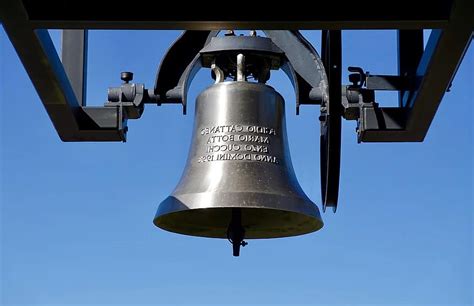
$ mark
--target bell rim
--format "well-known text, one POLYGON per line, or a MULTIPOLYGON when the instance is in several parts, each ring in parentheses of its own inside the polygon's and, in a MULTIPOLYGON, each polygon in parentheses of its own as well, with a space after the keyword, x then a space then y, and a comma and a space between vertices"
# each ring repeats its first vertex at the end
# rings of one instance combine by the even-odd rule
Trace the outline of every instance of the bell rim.
MULTIPOLYGON (((243 207, 236 205, 229 205, 218 207, 200 207, 161 212, 159 208, 153 220, 154 225, 164 230, 175 233, 191 236, 213 238, 226 238, 226 228, 230 220, 231 210, 235 208, 242 209, 244 217, 248 212, 253 216, 255 212, 271 219, 278 231, 271 232, 266 227, 249 228, 244 225, 247 232, 246 239, 266 239, 281 238, 297 236, 308 234, 320 230, 324 225, 318 208, 315 204, 311 204, 314 205, 313 213, 306 213, 285 209, 281 207, 277 208, 264 207, 255 205, 251 205, 243 207), (182 225, 186 224, 186 220, 196 220, 196 218, 205 218, 205 214, 225 216, 227 221, 222 221, 221 227, 213 225, 204 226, 202 231, 198 231, 182 225), (289 227, 288 224, 296 224, 304 225, 303 227, 293 228, 289 227), (287 224, 284 220, 290 217, 292 221, 287 224)), ((174 196, 170 196, 162 202, 173 201, 174 196)), ((201 224, 207 225, 204 221, 201 224)))

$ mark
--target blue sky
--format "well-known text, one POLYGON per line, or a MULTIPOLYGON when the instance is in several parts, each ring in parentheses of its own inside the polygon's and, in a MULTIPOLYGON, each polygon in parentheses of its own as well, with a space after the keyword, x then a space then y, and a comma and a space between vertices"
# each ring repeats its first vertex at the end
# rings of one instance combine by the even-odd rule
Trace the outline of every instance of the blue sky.
MULTIPOLYGON (((211 82, 209 70, 202 70, 192 84, 189 97, 188 115, 184 116, 177 105, 148 106, 141 120, 129 121, 128 143, 64 143, 60 141, 34 89, 2 28, 0 33, 1 181, 1 305, 61 305, 214 304, 345 305, 356 304, 417 305, 472 305, 473 187, 473 86, 474 48, 469 49, 453 83, 451 92, 447 93, 423 143, 383 143, 357 144, 354 122, 343 121, 342 162, 339 209, 335 215, 330 210, 322 215, 326 226, 318 232, 299 237, 267 240, 251 240, 239 258, 232 257, 230 244, 224 240, 191 237, 168 233, 151 224, 157 206, 174 188, 183 170, 191 137, 195 96, 211 82)), ((151 87, 159 63, 168 46, 178 35, 179 31, 92 31, 90 35, 87 97, 89 105, 103 105, 107 87, 120 84, 120 71, 134 71, 136 81, 151 87)), ((293 89, 283 72, 275 72, 270 83, 286 98, 287 128, 293 164, 300 184, 310 198, 320 206, 318 106, 303 106, 299 116, 295 115, 293 89)), ((396 74, 396 31, 344 31, 344 66, 360 66, 375 74, 396 74)), ((396 106, 396 93, 377 94, 379 104, 396 106)), ((305 36, 320 50, 319 31, 305 32, 305 36)), ((58 44, 59 32, 52 31, 53 40, 58 44)))

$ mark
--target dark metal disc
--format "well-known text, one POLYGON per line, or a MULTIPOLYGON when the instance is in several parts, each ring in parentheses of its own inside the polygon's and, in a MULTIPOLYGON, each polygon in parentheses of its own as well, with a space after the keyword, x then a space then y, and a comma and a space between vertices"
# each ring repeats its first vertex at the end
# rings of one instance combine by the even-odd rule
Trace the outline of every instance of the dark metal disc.
POLYGON ((337 208, 338 199, 340 168, 341 140, 341 121, 342 115, 341 92, 342 53, 341 30, 322 30, 322 58, 328 78, 329 90, 329 101, 325 104, 321 106, 321 114, 320 118, 321 124, 320 149, 321 190, 323 207, 324 212, 327 206, 333 207, 334 213, 337 208))

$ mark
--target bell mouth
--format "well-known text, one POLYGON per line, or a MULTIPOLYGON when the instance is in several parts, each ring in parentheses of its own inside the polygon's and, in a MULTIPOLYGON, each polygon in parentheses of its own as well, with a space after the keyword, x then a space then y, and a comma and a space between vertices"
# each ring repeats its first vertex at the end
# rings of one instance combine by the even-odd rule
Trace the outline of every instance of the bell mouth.
MULTIPOLYGON (((318 209, 314 204, 302 203, 298 205, 299 211, 293 211, 276 208, 271 208, 259 206, 241 206, 229 204, 224 207, 190 208, 174 196, 171 196, 161 203, 153 222, 158 227, 171 232, 187 235, 215 238, 227 238, 227 232, 232 216, 232 210, 236 208, 240 209, 242 226, 245 230, 245 239, 253 239, 274 238, 295 236, 310 233, 321 229, 323 225, 318 209)), ((281 196, 277 196, 281 202, 281 196)), ((295 199, 291 198, 293 204, 295 199)), ((306 202, 303 198, 301 202, 306 202)))

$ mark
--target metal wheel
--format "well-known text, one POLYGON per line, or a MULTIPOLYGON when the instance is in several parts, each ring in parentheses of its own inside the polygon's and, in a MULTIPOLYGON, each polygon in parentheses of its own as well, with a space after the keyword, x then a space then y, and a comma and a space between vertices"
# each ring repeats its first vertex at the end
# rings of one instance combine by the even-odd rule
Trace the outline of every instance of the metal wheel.
POLYGON ((320 118, 321 124, 320 149, 321 189, 323 208, 324 212, 327 206, 332 207, 335 213, 337 207, 338 199, 340 168, 341 140, 341 121, 342 115, 341 92, 341 67, 342 65, 341 30, 322 30, 322 58, 328 78, 329 90, 329 101, 325 104, 321 106, 321 114, 320 118))

